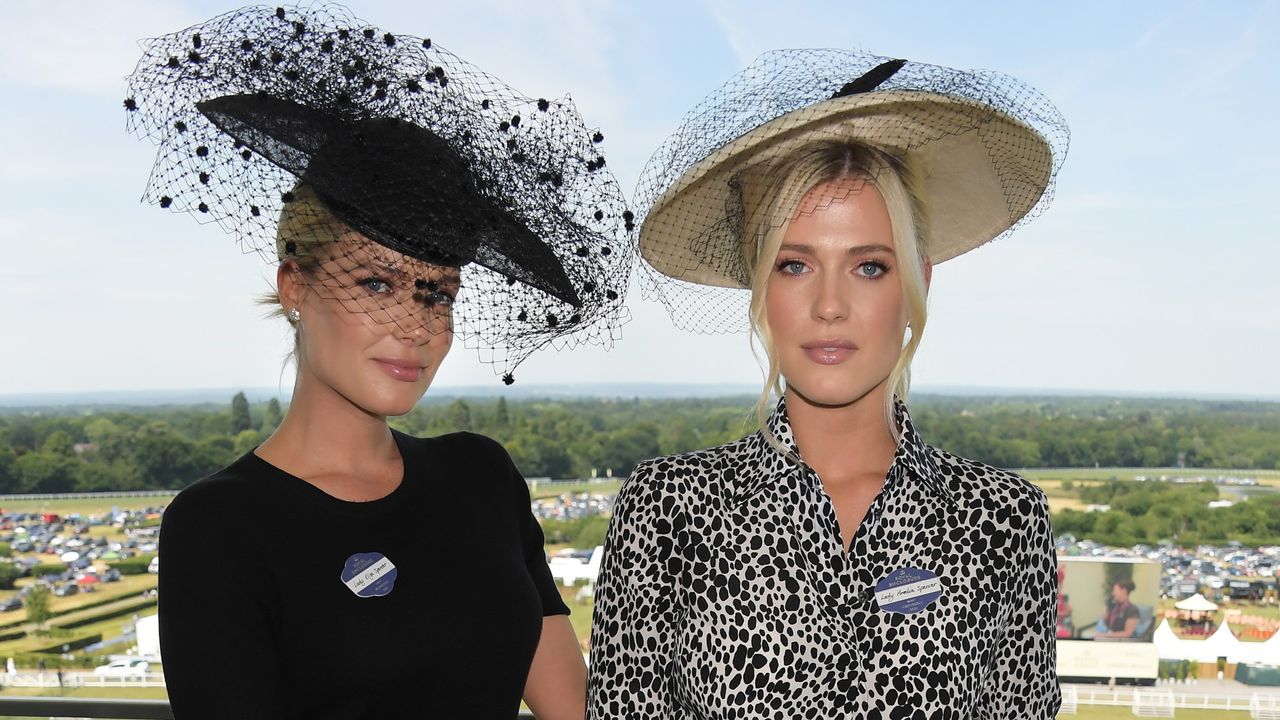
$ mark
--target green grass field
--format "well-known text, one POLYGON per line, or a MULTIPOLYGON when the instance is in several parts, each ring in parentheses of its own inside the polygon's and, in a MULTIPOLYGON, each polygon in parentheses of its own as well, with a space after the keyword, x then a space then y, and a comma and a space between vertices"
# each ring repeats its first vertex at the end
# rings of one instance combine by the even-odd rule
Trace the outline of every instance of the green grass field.
POLYGON ((123 510, 136 509, 166 505, 173 498, 171 493, 133 497, 97 498, 77 498, 42 500, 22 500, 0 501, 0 508, 3 512, 38 513, 57 513, 61 515, 76 513, 86 516, 94 514, 103 514, 111 510, 113 506, 123 510))
POLYGON ((537 499, 551 497, 567 494, 574 494, 583 492, 605 494, 617 493, 621 486, 621 479, 616 479, 600 482, 594 482, 550 484, 545 483, 532 485, 530 489, 532 499, 537 499))
MULTIPOLYGON (((128 687, 115 688, 101 687, 57 688, 36 688, 6 687, 0 693, 0 697, 15 697, 19 696, 32 697, 68 697, 122 699, 167 699, 166 689, 162 688, 150 688, 128 687)), ((0 716, 0 720, 8 720, 4 716, 0 716)))
POLYGON ((1255 478, 1261 485, 1280 486, 1280 470, 1246 470, 1211 468, 1103 468, 1038 469, 1034 468, 1017 470, 1025 477, 1036 482, 1044 480, 1092 480, 1107 481, 1112 479, 1131 480, 1139 476, 1150 478, 1163 476, 1191 478, 1203 476, 1212 478, 1220 476, 1255 478))

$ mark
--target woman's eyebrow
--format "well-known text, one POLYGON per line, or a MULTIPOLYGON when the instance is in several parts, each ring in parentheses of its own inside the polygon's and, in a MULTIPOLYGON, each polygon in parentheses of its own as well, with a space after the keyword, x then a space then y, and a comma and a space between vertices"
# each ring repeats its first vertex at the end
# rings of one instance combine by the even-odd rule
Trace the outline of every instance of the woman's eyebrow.
POLYGON ((356 264, 347 271, 349 272, 362 269, 380 275, 396 278, 404 278, 406 275, 402 269, 391 264, 386 263, 377 258, 369 258, 362 260, 352 258, 356 264))

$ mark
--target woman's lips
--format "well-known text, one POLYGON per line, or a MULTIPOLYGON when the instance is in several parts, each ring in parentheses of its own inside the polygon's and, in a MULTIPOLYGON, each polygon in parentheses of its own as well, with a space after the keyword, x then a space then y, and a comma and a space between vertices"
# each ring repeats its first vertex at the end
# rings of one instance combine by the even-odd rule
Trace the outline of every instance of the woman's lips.
POLYGON ((802 348, 805 353, 813 362, 824 365, 834 365, 839 364, 850 358, 856 351, 856 346, 845 340, 824 340, 802 344, 802 348))
POLYGON ((392 378, 405 382, 416 382, 421 379, 423 372, 423 368, 415 363, 406 363, 381 359, 374 359, 375 363, 392 378))

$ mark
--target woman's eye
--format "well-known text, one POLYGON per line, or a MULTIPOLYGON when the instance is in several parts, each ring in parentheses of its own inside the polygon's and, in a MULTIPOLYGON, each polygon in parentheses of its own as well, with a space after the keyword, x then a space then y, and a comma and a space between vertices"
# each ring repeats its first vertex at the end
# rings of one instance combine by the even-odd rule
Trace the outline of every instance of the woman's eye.
POLYGON ((358 284, 364 287, 370 292, 374 294, 381 294, 388 293, 392 291, 390 284, 384 280, 374 277, 358 281, 358 284))
POLYGON ((454 296, 447 292, 443 291, 436 291, 426 295, 426 305, 433 306, 448 307, 452 305, 454 301, 454 296))
POLYGON ((887 272, 887 268, 883 263, 869 261, 860 264, 856 271, 858 275, 868 278, 877 278, 887 272))
POLYGON ((802 261, 796 260, 785 260, 778 263, 777 269, 782 273, 795 275, 800 274, 806 271, 806 266, 802 261))

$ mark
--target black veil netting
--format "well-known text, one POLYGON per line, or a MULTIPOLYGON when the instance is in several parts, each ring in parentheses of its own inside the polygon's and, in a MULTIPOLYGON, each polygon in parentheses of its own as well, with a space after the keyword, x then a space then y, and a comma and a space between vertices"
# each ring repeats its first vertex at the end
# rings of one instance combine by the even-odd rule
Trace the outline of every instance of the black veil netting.
POLYGON ((324 297, 407 332, 452 330, 510 381, 513 368, 536 349, 592 343, 610 346, 627 315, 622 303, 634 255, 633 221, 617 182, 605 166, 601 132, 586 127, 570 99, 530 99, 425 38, 384 32, 353 17, 341 5, 319 4, 304 7, 248 7, 144 43, 144 55, 128 79, 128 129, 158 146, 144 201, 215 224, 272 264, 293 256, 306 268, 305 281, 324 297), (297 232, 276 234, 282 211, 297 232))

